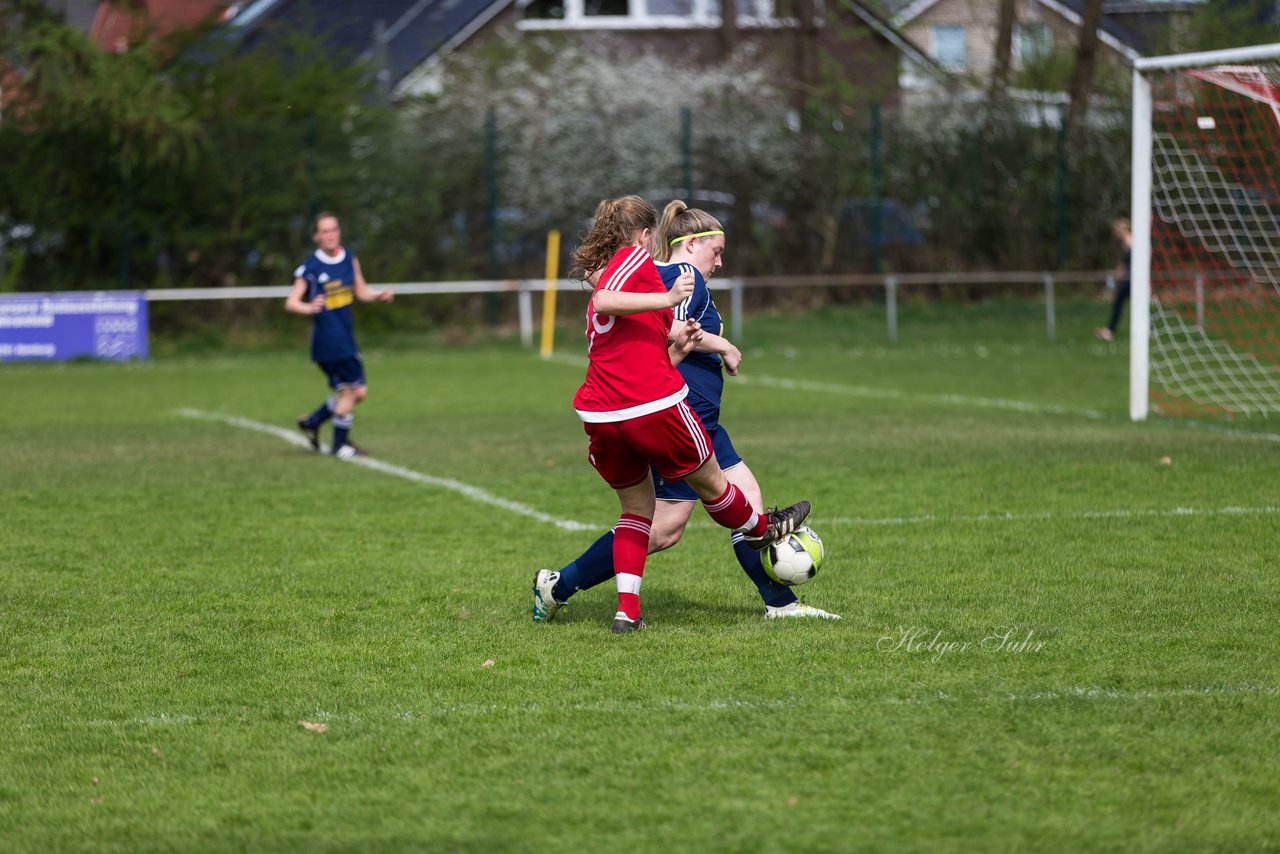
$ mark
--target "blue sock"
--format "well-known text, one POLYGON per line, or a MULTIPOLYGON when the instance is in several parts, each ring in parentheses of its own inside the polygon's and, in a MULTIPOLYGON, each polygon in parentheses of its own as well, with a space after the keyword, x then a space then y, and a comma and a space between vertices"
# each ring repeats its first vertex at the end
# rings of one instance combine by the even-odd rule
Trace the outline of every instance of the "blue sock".
POLYGON ((354 421, 354 414, 349 414, 345 416, 334 416, 333 420, 334 426, 333 444, 332 449, 335 452, 344 445, 348 443, 348 435, 354 421))
POLYGON ((562 569, 560 577, 553 589, 553 597, 556 601, 565 602, 576 592, 589 589, 614 578, 613 555, 613 545, 614 535, 612 529, 600 537, 577 558, 562 569))
POLYGON ((735 532, 732 536, 733 548, 738 560, 744 571, 756 586, 765 604, 772 607, 780 607, 794 602, 798 599, 789 587, 773 581, 764 570, 761 559, 761 553, 750 548, 743 539, 741 533, 735 532))
POLYGON ((333 405, 335 401, 335 397, 330 397, 318 408, 306 418, 304 423, 311 429, 316 429, 326 422, 333 414, 333 405))

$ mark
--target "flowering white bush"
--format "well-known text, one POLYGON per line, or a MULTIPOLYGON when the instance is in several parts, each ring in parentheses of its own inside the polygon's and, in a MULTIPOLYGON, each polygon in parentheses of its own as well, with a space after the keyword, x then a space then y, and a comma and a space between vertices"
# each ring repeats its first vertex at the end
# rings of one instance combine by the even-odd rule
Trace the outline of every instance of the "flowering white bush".
POLYGON ((588 217, 600 198, 684 186, 682 108, 690 107, 692 122, 691 164, 694 188, 733 193, 735 180, 751 180, 753 188, 789 177, 796 138, 787 127, 786 96, 773 82, 777 78, 766 59, 745 49, 726 62, 710 67, 679 66, 653 53, 626 55, 619 50, 620 42, 600 39, 587 46, 525 37, 456 57, 446 73, 442 94, 422 108, 416 120, 436 150, 480 143, 486 110, 495 109, 500 206, 546 212, 562 222, 588 217))

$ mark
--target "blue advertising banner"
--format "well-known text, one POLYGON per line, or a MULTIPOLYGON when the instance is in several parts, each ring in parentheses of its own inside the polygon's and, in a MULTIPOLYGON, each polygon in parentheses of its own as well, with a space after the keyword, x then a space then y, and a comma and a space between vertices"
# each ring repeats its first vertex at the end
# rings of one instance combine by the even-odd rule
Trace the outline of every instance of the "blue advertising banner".
POLYGON ((116 292, 0 295, 0 361, 62 360, 83 357, 111 360, 146 359, 148 343, 147 305, 143 292, 116 292))

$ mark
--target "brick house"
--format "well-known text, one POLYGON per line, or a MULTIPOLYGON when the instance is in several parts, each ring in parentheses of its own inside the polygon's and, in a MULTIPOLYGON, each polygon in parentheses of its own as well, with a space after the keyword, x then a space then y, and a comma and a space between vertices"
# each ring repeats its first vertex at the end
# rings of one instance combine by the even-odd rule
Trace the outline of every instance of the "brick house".
POLYGON ((896 102, 900 61, 919 68, 922 76, 946 76, 936 62, 877 11, 860 0, 836 0, 827 7, 830 18, 817 11, 805 14, 803 7, 814 8, 814 0, 736 0, 736 27, 725 28, 719 0, 366 0, 358 4, 337 0, 257 0, 239 5, 224 27, 229 36, 252 45, 280 30, 314 32, 331 47, 367 64, 391 97, 420 94, 438 89, 441 70, 452 52, 496 34, 566 33, 596 42, 624 41, 627 51, 675 52, 683 61, 713 63, 739 43, 755 43, 788 58, 798 80, 815 71, 817 45, 837 60, 873 99, 888 103, 896 102))
MULTIPOLYGON (((999 16, 999 0, 914 0, 901 8, 892 18, 893 24, 905 35, 921 46, 933 60, 954 74, 985 90, 994 73, 999 16)), ((1082 0, 1017 0, 1012 59, 1014 72, 1035 59, 1055 52, 1072 51, 1077 41, 1083 8, 1082 0)), ((1139 54, 1140 37, 1110 15, 1104 15, 1099 32, 1099 61, 1116 69, 1126 69, 1139 54)), ((931 82, 914 74, 913 69, 904 67, 900 83, 904 89, 917 91, 930 88, 931 82)))
POLYGON ((121 0, 100 0, 96 5, 88 32, 89 37, 104 50, 121 54, 136 44, 151 38, 166 36, 178 31, 192 29, 221 19, 229 13, 234 13, 236 5, 225 0, 121 0))

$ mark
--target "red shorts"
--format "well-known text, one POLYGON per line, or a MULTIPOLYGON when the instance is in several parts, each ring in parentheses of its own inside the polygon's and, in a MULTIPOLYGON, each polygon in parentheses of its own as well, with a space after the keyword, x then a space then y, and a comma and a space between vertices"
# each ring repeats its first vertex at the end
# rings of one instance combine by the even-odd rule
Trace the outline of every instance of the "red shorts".
POLYGON ((590 438, 589 460, 604 480, 615 489, 631 487, 651 476, 650 465, 666 480, 679 480, 700 467, 712 454, 712 443, 702 423, 683 400, 674 405, 654 413, 623 421, 600 423, 584 423, 584 430, 590 438))

